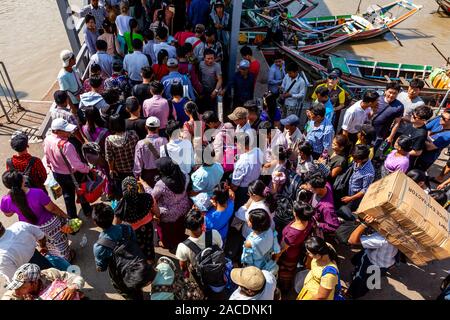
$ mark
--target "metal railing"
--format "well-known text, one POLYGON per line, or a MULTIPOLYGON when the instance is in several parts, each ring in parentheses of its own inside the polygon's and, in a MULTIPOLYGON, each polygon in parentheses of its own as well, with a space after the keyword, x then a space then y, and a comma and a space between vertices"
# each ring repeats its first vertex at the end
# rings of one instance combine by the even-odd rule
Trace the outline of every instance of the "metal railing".
POLYGON ((16 93, 5 65, 4 63, 0 61, 0 106, 9 124, 13 122, 9 116, 9 112, 13 111, 15 113, 19 112, 24 109, 21 105, 16 93), (10 108, 7 111, 6 108, 10 108))

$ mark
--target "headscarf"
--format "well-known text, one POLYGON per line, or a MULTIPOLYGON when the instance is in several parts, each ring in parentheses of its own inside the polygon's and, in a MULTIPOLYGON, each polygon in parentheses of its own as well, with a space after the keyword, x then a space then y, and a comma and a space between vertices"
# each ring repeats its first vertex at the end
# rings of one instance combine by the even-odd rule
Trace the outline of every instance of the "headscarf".
POLYGON ((115 214, 124 221, 130 223, 134 223, 144 218, 150 211, 153 205, 153 198, 150 194, 144 193, 139 193, 138 188, 138 183, 134 177, 129 176, 125 178, 122 182, 122 187, 123 197, 115 210, 115 214))
POLYGON ((176 194, 182 194, 186 189, 186 178, 177 164, 173 162, 171 158, 167 157, 162 157, 157 160, 156 163, 157 168, 160 174, 160 178, 169 189, 176 194))

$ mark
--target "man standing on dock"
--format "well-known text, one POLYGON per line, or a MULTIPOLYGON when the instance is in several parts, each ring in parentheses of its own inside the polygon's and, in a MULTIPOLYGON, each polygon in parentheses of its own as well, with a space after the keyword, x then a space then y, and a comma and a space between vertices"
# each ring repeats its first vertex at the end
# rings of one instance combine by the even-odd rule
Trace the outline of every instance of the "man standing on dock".
POLYGON ((99 4, 99 0, 91 0, 90 4, 81 9, 80 13, 80 17, 82 18, 88 15, 91 15, 95 17, 97 31, 103 28, 103 25, 102 27, 104 20, 108 17, 107 12, 104 6, 100 5, 99 4))
POLYGON ((80 101, 80 95, 82 92, 82 85, 78 71, 75 67, 76 59, 74 53, 68 50, 63 50, 60 55, 62 62, 63 69, 59 73, 57 79, 59 84, 60 90, 66 91, 70 98, 71 103, 76 107, 77 107, 80 101))

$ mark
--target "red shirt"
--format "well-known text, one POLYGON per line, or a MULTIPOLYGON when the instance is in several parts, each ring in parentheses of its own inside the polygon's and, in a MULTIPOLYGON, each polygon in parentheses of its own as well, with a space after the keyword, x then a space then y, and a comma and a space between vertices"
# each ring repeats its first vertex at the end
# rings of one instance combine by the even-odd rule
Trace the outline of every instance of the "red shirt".
POLYGON ((249 72, 250 73, 254 75, 254 86, 256 85, 256 81, 260 71, 260 65, 259 61, 255 60, 250 63, 249 72))
POLYGON ((170 73, 169 72, 168 68, 165 64, 161 65, 157 64, 153 64, 152 67, 153 73, 155 74, 155 78, 159 81, 166 75, 170 73))
POLYGON ((180 46, 182 46, 184 45, 187 38, 195 36, 195 33, 191 32, 184 31, 180 31, 176 33, 174 37, 177 41, 180 46))
MULTIPOLYGON (((36 158, 34 163, 30 170, 30 174, 29 178, 32 185, 37 188, 44 188, 44 183, 47 177, 47 173, 45 168, 40 158, 36 158)), ((16 171, 23 173, 25 170, 28 164, 31 159, 31 155, 28 153, 21 155, 13 155, 12 160, 13 166, 16 171)), ((5 169, 9 170, 8 164, 5 169)))

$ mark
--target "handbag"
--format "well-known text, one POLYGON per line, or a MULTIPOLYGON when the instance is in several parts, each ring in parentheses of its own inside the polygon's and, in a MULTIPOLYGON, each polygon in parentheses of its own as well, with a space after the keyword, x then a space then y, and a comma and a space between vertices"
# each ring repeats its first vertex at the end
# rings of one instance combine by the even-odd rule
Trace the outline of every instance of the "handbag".
POLYGON ((86 176, 86 181, 79 184, 74 175, 72 168, 63 152, 63 147, 66 142, 62 140, 57 144, 63 159, 66 165, 69 170, 71 178, 76 190, 78 196, 77 203, 87 202, 92 203, 96 201, 102 195, 104 188, 106 184, 106 179, 99 171, 92 169, 89 172, 86 176))
POLYGON ((51 171, 49 171, 47 177, 46 181, 44 183, 45 187, 46 185, 52 195, 54 200, 56 200, 62 196, 63 194, 61 186, 58 183, 54 178, 54 177, 51 171))

